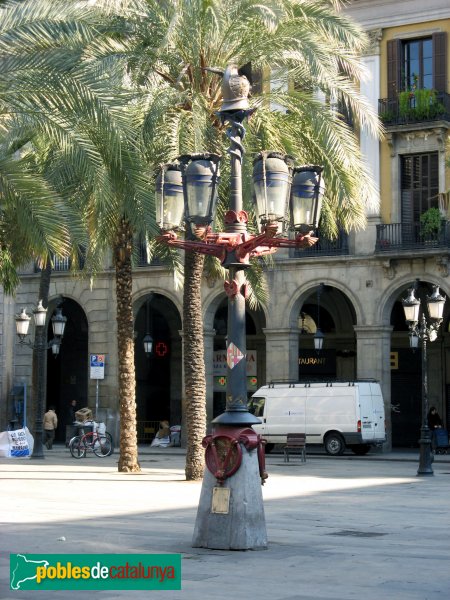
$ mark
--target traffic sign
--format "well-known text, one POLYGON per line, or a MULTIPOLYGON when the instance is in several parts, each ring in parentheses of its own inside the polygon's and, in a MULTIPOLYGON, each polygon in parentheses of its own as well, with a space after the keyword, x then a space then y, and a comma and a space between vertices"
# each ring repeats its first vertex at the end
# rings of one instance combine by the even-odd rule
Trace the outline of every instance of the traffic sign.
POLYGON ((90 379, 104 379, 105 354, 90 354, 90 379))

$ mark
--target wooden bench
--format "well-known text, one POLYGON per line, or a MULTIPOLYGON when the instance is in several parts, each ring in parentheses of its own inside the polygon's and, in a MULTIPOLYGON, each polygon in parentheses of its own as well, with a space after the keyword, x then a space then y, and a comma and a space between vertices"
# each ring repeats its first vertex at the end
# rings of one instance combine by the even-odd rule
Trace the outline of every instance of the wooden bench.
POLYGON ((289 455, 296 452, 300 453, 301 461, 306 463, 306 435, 303 433, 287 433, 287 441, 284 447, 284 462, 289 462, 289 455))

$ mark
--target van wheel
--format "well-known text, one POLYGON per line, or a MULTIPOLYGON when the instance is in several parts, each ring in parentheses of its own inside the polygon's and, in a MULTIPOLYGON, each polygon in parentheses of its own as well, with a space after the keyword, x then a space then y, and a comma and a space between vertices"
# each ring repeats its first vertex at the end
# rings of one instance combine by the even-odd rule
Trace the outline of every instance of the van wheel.
POLYGON ((272 443, 267 443, 265 446, 265 453, 267 454, 271 453, 274 447, 274 444, 272 443))
POLYGON ((325 449, 328 454, 334 456, 342 455, 345 450, 345 443, 342 437, 338 434, 329 434, 325 440, 325 449))
POLYGON ((359 445, 351 446, 351 449, 354 454, 361 456, 365 455, 369 452, 370 448, 370 445, 366 444, 363 444, 359 445))

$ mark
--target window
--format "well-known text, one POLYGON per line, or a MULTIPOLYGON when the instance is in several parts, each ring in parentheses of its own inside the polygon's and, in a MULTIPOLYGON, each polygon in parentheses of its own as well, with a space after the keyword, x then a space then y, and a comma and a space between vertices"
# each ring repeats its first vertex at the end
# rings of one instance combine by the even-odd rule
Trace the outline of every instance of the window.
POLYGON ((249 401, 248 405, 248 409, 250 413, 257 417, 262 417, 264 414, 265 397, 257 397, 253 396, 249 401))
POLYGON ((433 89, 433 47, 431 37, 424 39, 420 39, 403 42, 403 76, 402 87, 404 90, 427 89, 433 89))
POLYGON ((439 92, 447 92, 447 34, 443 32, 438 32, 429 37, 417 38, 405 40, 396 39, 387 41, 387 85, 389 98, 396 98, 398 93, 406 89, 433 89, 439 92))
POLYGON ((402 222, 407 223, 418 223, 421 214, 429 208, 438 207, 438 152, 433 153, 412 155, 405 155, 401 157, 401 186, 402 208, 402 222))

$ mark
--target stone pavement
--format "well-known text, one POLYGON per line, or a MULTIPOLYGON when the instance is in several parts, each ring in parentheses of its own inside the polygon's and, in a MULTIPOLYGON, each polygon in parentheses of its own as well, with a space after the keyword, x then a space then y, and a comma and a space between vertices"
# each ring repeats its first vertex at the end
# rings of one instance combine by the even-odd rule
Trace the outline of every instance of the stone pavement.
MULTIPOLYGON (((269 545, 268 550, 257 552, 215 551, 191 548, 191 543, 201 483, 184 481, 184 450, 176 448, 141 450, 141 474, 121 474, 117 472, 117 454, 105 459, 90 456, 81 460, 74 460, 64 447, 56 447, 42 460, 0 459, 0 549, 0 597, 4 600, 29 599, 33 592, 9 591, 9 553, 182 553, 182 591, 97 591, 94 596, 101 600, 163 598, 173 600, 242 600, 252 595, 262 600, 438 600, 450 597, 450 456, 435 457, 433 477, 417 477, 418 451, 380 455, 331 457, 309 454, 304 465, 296 458, 286 465, 281 454, 267 456, 269 478, 263 490, 269 545)), ((76 599, 91 591, 46 592, 46 597, 57 600, 76 599)))

